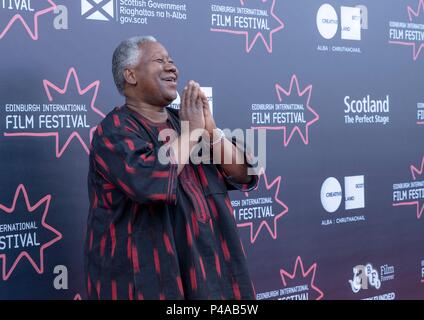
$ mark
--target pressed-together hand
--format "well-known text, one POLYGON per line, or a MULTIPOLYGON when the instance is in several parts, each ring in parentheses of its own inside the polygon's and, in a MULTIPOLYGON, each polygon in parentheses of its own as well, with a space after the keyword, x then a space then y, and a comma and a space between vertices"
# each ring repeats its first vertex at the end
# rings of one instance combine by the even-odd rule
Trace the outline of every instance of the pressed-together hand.
MULTIPOLYGON (((181 107, 179 112, 180 120, 189 122, 189 128, 191 134, 196 129, 205 129, 205 122, 203 102, 201 95, 201 90, 199 84, 191 80, 184 89, 181 101, 181 107)), ((196 130, 199 131, 199 138, 201 134, 200 130, 196 130)))
POLYGON ((213 130, 217 128, 212 114, 210 110, 210 108, 208 100, 206 96, 203 91, 200 90, 200 95, 203 105, 203 111, 205 122, 205 129, 209 135, 211 142, 213 139, 213 130))
MULTIPOLYGON (((198 140, 193 141, 192 133, 195 131, 199 139, 203 131, 208 132, 210 144, 218 147, 223 152, 213 153, 213 163, 220 164, 222 168, 228 176, 231 176, 234 181, 240 183, 247 183, 251 181, 251 177, 247 175, 247 163, 238 164, 237 159, 244 159, 243 152, 226 139, 215 138, 214 133, 216 126, 214 119, 210 110, 208 100, 206 96, 200 88, 198 83, 191 80, 184 89, 181 101, 181 107, 179 112, 181 121, 188 121, 190 130, 190 141, 189 148, 184 148, 185 150, 179 153, 182 160, 180 163, 187 163, 192 148, 198 140), (226 163, 224 159, 230 158, 232 163, 226 163), (204 130, 195 130, 197 129, 202 129, 204 130)), ((179 165, 178 173, 181 172, 183 165, 179 165)))

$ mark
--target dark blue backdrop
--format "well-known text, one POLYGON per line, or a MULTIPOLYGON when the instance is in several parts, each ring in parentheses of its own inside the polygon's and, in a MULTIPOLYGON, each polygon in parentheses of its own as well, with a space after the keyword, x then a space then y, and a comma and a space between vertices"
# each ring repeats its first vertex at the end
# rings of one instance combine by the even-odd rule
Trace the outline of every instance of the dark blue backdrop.
POLYGON ((131 0, 7 0, 0 3, 0 295, 1 299, 84 299, 82 253, 88 205, 86 182, 90 133, 106 113, 123 101, 115 89, 111 73, 111 54, 120 41, 134 35, 153 35, 167 47, 180 70, 179 90, 192 78, 209 89, 216 121, 221 128, 267 128, 267 160, 258 189, 248 194, 232 193, 233 204, 258 299, 420 299, 424 297, 423 190, 424 71, 424 4, 423 0, 373 1, 329 0, 325 1, 287 0, 161 0, 157 1, 131 0))

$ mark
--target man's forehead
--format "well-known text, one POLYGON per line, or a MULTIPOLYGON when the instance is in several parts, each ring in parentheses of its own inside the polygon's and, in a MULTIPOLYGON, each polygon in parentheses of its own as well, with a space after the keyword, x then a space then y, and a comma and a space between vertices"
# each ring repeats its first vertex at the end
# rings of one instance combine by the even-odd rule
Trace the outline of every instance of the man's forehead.
POLYGON ((168 53, 166 49, 162 44, 158 42, 154 42, 148 41, 149 42, 145 42, 140 45, 140 49, 143 50, 143 54, 149 55, 149 56, 157 54, 164 55, 168 56, 168 53))

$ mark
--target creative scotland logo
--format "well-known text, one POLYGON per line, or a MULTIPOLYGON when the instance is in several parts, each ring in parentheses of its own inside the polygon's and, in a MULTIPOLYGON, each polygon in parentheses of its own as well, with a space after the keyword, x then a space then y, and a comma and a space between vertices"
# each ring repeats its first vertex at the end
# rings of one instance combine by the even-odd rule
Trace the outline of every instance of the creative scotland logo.
POLYGON ((321 226, 326 226, 365 221, 366 217, 362 210, 359 214, 352 214, 358 210, 365 208, 365 180, 363 175, 356 176, 348 176, 344 177, 344 189, 337 178, 333 177, 329 177, 321 184, 320 197, 322 206, 326 212, 325 217, 321 222, 321 226), (341 204, 344 204, 344 210, 340 210, 341 204), (332 215, 328 215, 329 212, 332 215))
POLYGON ((317 32, 327 41, 316 46, 318 51, 336 52, 343 53, 361 53, 361 48, 358 46, 354 47, 346 45, 347 41, 358 41, 362 40, 363 29, 364 30, 368 29, 368 10, 366 6, 362 5, 357 5, 352 7, 348 6, 340 6, 340 15, 332 5, 326 3, 321 5, 317 11, 316 20, 317 32), (341 41, 337 41, 336 37, 337 33, 341 35, 339 37, 341 41))

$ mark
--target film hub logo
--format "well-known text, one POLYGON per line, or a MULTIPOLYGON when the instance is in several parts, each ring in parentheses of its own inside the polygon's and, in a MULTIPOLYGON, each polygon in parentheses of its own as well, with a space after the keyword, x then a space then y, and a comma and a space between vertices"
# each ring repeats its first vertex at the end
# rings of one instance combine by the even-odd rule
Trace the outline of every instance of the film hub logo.
POLYGON ((351 286, 352 292, 357 293, 361 290, 365 290, 368 289, 368 286, 374 287, 376 289, 380 289, 381 285, 381 281, 380 281, 378 272, 377 272, 370 263, 366 265, 358 265, 353 268, 353 279, 348 281, 351 286))
POLYGON ((347 125, 387 125, 390 121, 390 96, 386 94, 385 98, 377 99, 370 97, 372 96, 368 94, 363 97, 357 98, 349 96, 344 96, 344 123, 347 125))
MULTIPOLYGON (((352 269, 353 273, 353 278, 349 282, 352 292, 356 294, 363 290, 367 290, 372 288, 378 290, 382 287, 382 283, 396 279, 395 278, 395 267, 391 265, 386 264, 382 265, 379 269, 373 267, 372 263, 369 263, 365 265, 357 265, 352 269)), ((365 298, 367 300, 393 300, 395 297, 395 293, 393 292, 383 294, 371 297, 365 298)))
POLYGON ((12 32, 12 36, 15 36, 24 30, 32 40, 39 40, 39 18, 45 19, 44 15, 54 15, 53 23, 53 27, 58 30, 63 29, 68 29, 68 11, 66 6, 62 5, 57 5, 51 0, 0 0, 0 41, 8 34, 12 32))
POLYGON ((407 5, 405 10, 401 10, 403 19, 407 17, 407 20, 402 19, 402 21, 389 21, 389 44, 411 47, 412 51, 412 58, 415 62, 419 57, 424 47, 424 0, 414 0, 411 5, 407 5))
POLYGON ((227 1, 211 4, 211 11, 210 16, 211 25, 210 32, 227 33, 237 36, 241 36, 245 37, 245 49, 246 53, 250 53, 255 44, 262 42, 267 52, 272 54, 273 48, 273 37, 275 33, 280 31, 285 27, 284 23, 276 13, 275 9, 277 2, 276 0, 237 0, 227 1))
MULTIPOLYGON (((348 40, 359 41, 361 40, 362 30, 368 29, 368 11, 366 6, 362 5, 358 5, 353 7, 343 6, 340 7, 340 17, 339 15, 334 7, 327 3, 321 5, 317 12, 316 19, 316 23, 319 34, 326 40, 330 40, 334 38, 338 32, 340 26, 340 40, 348 40)), ((318 45, 317 50, 320 51, 326 51, 352 53, 361 53, 361 48, 357 47, 340 46, 336 41, 332 45, 328 45, 328 43, 318 45)))
POLYGON ((424 165, 424 156, 421 161, 420 165, 416 166, 414 165, 410 165, 410 172, 412 177, 412 181, 402 182, 393 184, 393 206, 397 207, 400 206, 412 206, 416 207, 416 216, 419 220, 424 211, 424 181, 423 177, 424 165))
POLYGON ((166 20, 186 21, 188 16, 187 11, 187 5, 183 3, 176 4, 171 1, 164 0, 160 2, 153 0, 81 0, 81 16, 88 20, 107 21, 115 21, 121 24, 125 24, 146 25, 157 18, 162 23, 166 20))
MULTIPOLYGON (((324 209, 329 213, 333 213, 338 210, 344 199, 344 209, 347 211, 357 209, 365 208, 365 190, 364 175, 359 175, 357 176, 348 176, 344 178, 344 198, 343 195, 342 186, 339 181, 334 177, 327 178, 322 184, 320 193, 321 203, 324 209)), ((330 219, 325 219, 321 221, 321 225, 324 226, 335 224, 350 223, 354 222, 365 221, 365 215, 358 215, 356 216, 349 216, 330 219)))

